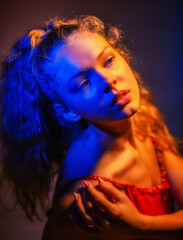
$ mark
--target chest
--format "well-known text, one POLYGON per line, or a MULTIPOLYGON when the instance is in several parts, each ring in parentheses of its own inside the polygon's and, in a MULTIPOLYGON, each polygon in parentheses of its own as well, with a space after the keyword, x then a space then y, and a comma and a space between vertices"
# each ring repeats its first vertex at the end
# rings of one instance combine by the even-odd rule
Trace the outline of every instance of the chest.
POLYGON ((117 154, 109 153, 106 154, 101 158, 93 172, 92 175, 105 176, 122 183, 128 183, 133 184, 140 187, 152 187, 156 186, 161 185, 161 172, 157 156, 153 146, 149 145, 144 148, 140 148, 138 152, 131 149, 129 149, 117 154))
POLYGON ((108 177, 114 180, 118 181, 122 183, 128 183, 133 184, 140 187, 153 187, 161 184, 161 173, 160 168, 154 146, 150 140, 146 140, 148 141, 138 143, 137 150, 129 146, 118 151, 101 151, 100 147, 96 146, 92 148, 89 146, 82 147, 80 146, 69 151, 66 157, 62 171, 62 185, 69 181, 75 178, 91 175, 108 177))

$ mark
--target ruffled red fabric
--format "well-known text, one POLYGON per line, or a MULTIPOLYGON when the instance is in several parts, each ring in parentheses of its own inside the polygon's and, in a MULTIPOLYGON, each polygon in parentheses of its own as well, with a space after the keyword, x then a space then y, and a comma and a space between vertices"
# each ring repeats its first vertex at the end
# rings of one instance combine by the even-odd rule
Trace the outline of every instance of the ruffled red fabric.
POLYGON ((57 196, 56 197, 62 193, 71 185, 77 181, 82 180, 99 180, 99 178, 101 178, 105 181, 110 182, 119 189, 120 189, 124 190, 131 201, 141 213, 152 216, 161 215, 173 212, 173 195, 172 195, 170 186, 168 182, 166 171, 165 169, 163 155, 162 150, 158 143, 156 141, 152 140, 154 145, 157 157, 161 172, 161 185, 159 186, 148 188, 138 187, 132 184, 127 184, 121 183, 109 178, 100 176, 85 176, 73 179, 61 188, 57 196))

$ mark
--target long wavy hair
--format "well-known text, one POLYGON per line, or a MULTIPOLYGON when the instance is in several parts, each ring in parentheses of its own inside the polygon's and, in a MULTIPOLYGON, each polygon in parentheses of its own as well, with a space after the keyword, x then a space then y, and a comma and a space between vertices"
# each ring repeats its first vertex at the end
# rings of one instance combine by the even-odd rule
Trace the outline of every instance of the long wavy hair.
MULTIPOLYGON (((122 42, 122 37, 121 30, 115 27, 105 24, 100 20, 93 16, 87 16, 85 17, 78 17, 70 20, 64 19, 54 19, 49 22, 43 27, 29 30, 26 34, 15 43, 8 56, 2 60, 2 68, 0 88, 0 137, 2 160, 2 172, 3 178, 7 180, 10 188, 14 194, 17 202, 22 208, 30 219, 39 218, 38 204, 44 211, 47 209, 46 202, 53 180, 55 165, 60 169, 71 140, 88 127, 87 122, 83 119, 73 124, 63 118, 59 109, 65 107, 58 94, 54 79, 55 70, 54 66, 53 51, 54 47, 63 45, 66 38, 75 31, 86 30, 97 33, 103 36, 113 48, 117 49, 131 66, 131 60, 130 55, 122 42)), ((160 113, 153 103, 151 93, 143 87, 143 82, 139 74, 134 71, 137 80, 140 88, 141 101, 139 110, 134 116, 136 134, 139 138, 144 139, 148 136, 158 139, 162 146, 178 154, 176 142, 168 131, 160 113)))

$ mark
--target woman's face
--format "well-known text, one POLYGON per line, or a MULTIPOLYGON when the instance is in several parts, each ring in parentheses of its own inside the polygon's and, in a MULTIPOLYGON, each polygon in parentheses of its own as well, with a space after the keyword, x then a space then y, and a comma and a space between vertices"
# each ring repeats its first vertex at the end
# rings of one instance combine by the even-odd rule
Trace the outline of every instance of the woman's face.
POLYGON ((103 37, 96 33, 92 33, 88 31, 80 32, 71 34, 64 45, 56 49, 56 69, 57 67, 56 82, 61 98, 66 105, 76 113, 92 123, 101 124, 122 120, 122 119, 131 117, 137 110, 139 106, 139 88, 133 73, 130 67, 121 55, 114 49, 110 45, 103 37))

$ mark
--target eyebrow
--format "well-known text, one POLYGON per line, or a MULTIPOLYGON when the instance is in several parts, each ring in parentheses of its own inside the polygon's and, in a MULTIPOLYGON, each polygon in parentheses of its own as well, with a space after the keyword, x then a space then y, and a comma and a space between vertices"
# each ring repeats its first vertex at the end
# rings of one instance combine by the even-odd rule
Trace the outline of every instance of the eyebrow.
MULTIPOLYGON (((70 78, 67 85, 71 84, 70 83, 73 79, 78 77, 81 76, 89 71, 89 69, 84 69, 86 70, 83 70, 79 72, 70 78)), ((107 48, 110 48, 110 46, 105 46, 102 50, 98 55, 96 59, 98 61, 104 53, 107 48)))

